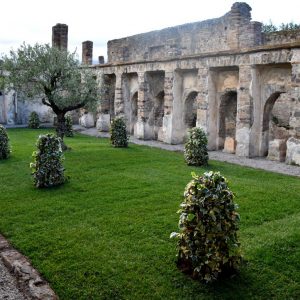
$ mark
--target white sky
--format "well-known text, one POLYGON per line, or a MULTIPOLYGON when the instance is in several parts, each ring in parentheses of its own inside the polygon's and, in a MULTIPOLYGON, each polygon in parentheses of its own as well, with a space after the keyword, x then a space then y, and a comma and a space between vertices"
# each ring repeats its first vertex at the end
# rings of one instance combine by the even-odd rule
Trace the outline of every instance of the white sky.
MULTIPOLYGON (((69 27, 69 40, 68 49, 73 52, 76 48, 80 59, 82 42, 91 39, 94 43, 94 52, 93 56, 94 62, 100 54, 106 56, 106 47, 107 41, 113 39, 187 23, 220 17, 229 11, 235 0, 111 0, 80 0, 1 0, 0 27, 0 53, 7 53, 12 47, 15 51, 24 41, 29 44, 40 43, 51 43, 52 26, 58 23, 66 23, 69 27)), ((292 21, 300 24, 300 0, 248 0, 247 2, 252 8, 252 20, 268 23, 270 19, 276 25, 292 21)))

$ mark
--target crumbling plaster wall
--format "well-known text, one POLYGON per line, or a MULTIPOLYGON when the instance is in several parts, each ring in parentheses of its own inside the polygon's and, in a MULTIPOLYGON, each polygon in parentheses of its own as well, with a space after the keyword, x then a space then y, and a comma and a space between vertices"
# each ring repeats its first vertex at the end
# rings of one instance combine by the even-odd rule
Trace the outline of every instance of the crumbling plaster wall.
POLYGON ((27 100, 23 95, 17 94, 14 90, 10 90, 12 91, 1 92, 0 99, 0 123, 9 125, 22 124, 28 124, 29 117, 32 111, 37 112, 41 123, 53 123, 54 114, 50 108, 46 106, 41 103, 41 99, 35 98, 37 99, 27 100))
POLYGON ((157 31, 150 32, 110 41, 108 43, 108 62, 130 62, 137 61, 158 60, 198 54, 232 50, 236 50, 247 47, 261 44, 261 23, 255 22, 251 22, 251 9, 249 5, 245 3, 238 2, 233 4, 230 11, 222 17, 205 21, 186 24, 157 31))

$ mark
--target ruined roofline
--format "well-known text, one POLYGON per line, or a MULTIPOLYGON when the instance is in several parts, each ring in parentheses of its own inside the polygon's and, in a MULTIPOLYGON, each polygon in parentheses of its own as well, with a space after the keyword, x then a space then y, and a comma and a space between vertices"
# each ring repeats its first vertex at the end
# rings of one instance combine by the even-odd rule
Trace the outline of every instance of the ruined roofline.
POLYGON ((251 22, 251 7, 247 4, 243 2, 237 2, 232 5, 231 10, 220 18, 211 19, 198 22, 190 23, 167 28, 108 41, 107 46, 108 62, 121 62, 134 61, 146 59, 147 60, 195 55, 201 53, 230 50, 234 50, 260 44, 262 35, 261 28, 262 24, 258 22, 251 22))
MULTIPOLYGON (((235 2, 232 6, 230 11, 220 17, 205 20, 201 21, 191 22, 159 29, 132 35, 115 39, 109 40, 108 43, 124 40, 131 38, 140 38, 146 36, 144 35, 159 33, 163 34, 165 32, 172 30, 177 31, 175 30, 194 29, 201 29, 208 28, 226 21, 227 18, 233 17, 233 14, 239 14, 245 17, 250 23, 251 19, 251 12, 252 8, 248 4, 244 2, 235 2)), ((256 23, 260 23, 261 22, 253 21, 256 23)))
POLYGON ((270 51, 287 50, 296 49, 300 48, 300 40, 295 42, 277 45, 262 45, 255 47, 240 50, 230 51, 220 51, 204 53, 193 55, 179 57, 173 58, 169 58, 150 60, 131 61, 125 62, 110 62, 103 64, 96 64, 87 67, 96 69, 103 68, 121 66, 154 63, 164 63, 181 60, 180 61, 184 60, 215 57, 225 56, 244 55, 255 53, 270 51))

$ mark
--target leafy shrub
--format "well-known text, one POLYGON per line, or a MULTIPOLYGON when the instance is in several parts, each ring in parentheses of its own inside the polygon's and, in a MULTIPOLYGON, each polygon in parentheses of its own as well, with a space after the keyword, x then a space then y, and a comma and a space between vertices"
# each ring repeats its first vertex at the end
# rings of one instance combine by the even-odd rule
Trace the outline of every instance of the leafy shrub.
POLYGON ((195 127, 189 130, 189 137, 187 143, 185 144, 184 155, 185 160, 188 165, 192 165, 196 166, 207 165, 208 163, 207 139, 205 132, 200 128, 195 127))
POLYGON ((34 111, 32 112, 31 113, 29 117, 28 126, 28 127, 34 129, 35 129, 39 128, 40 124, 40 122, 38 114, 34 111))
POLYGON ((128 145, 128 138, 126 129, 126 125, 123 119, 118 117, 114 119, 113 120, 111 124, 110 135, 111 133, 111 144, 115 147, 127 147, 128 145))
POLYGON ((180 233, 172 232, 170 237, 175 237, 179 239, 178 244, 179 251, 177 265, 183 271, 190 274, 194 277, 209 282, 216 280, 220 274, 226 275, 237 270, 241 262, 240 247, 237 237, 237 233, 239 221, 239 215, 236 211, 237 206, 233 201, 234 196, 228 187, 226 179, 218 172, 206 172, 202 177, 192 173, 193 180, 188 183, 185 189, 184 196, 184 200, 181 204, 178 213, 180 213, 179 223, 180 233))
POLYGON ((43 135, 40 135, 37 141, 37 151, 34 151, 32 155, 34 159, 34 162, 30 164, 32 170, 32 174, 34 178, 34 185, 37 187, 50 187, 62 184, 65 182, 64 169, 62 164, 63 160, 63 155, 61 147, 61 139, 52 134, 47 134, 43 135))
POLYGON ((273 24, 271 20, 270 19, 269 24, 263 24, 262 27, 262 32, 267 33, 269 33, 281 31, 292 31, 299 30, 300 28, 300 24, 294 23, 295 22, 285 23, 281 23, 279 27, 273 24))
POLYGON ((7 159, 11 151, 10 150, 9 139, 5 127, 0 124, 0 159, 7 159))
POLYGON ((66 129, 65 136, 69 137, 73 137, 74 135, 72 125, 73 127, 73 123, 71 115, 66 115, 65 121, 66 129))

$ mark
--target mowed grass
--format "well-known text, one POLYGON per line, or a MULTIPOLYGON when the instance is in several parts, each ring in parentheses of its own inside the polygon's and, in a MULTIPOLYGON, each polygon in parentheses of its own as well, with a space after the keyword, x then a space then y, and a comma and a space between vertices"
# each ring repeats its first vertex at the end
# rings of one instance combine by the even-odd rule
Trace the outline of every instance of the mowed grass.
POLYGON ((300 299, 300 183, 299 178, 270 173, 220 162, 210 161, 207 168, 187 167, 184 162, 182 153, 176 153, 130 144, 129 149, 113 149, 108 140, 78 135, 73 138, 66 138, 66 143, 73 149, 65 153, 65 165, 70 181, 61 187, 49 189, 34 189, 29 167, 37 136, 46 130, 10 129, 9 133, 13 152, 8 160, 0 161, 0 232, 6 236, 14 246, 30 259, 32 263, 48 281, 61 299, 300 299), (176 212, 182 199, 184 187, 191 178, 190 174, 193 170, 200 175, 206 170, 218 170, 229 179, 231 189, 235 192, 241 218, 239 235, 246 263, 238 276, 209 285, 202 284, 187 277, 176 268, 176 241, 169 238, 170 233, 177 230, 178 218, 176 212))

